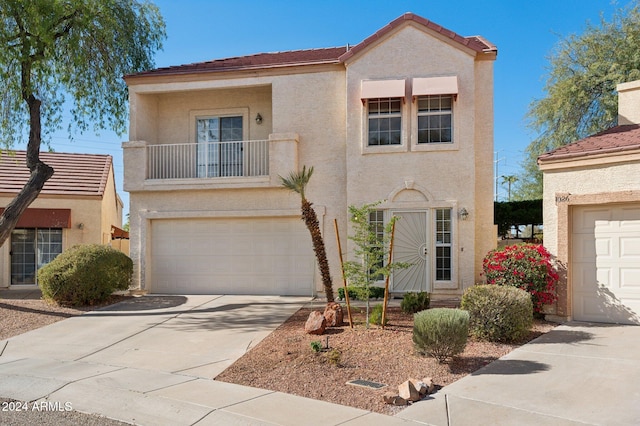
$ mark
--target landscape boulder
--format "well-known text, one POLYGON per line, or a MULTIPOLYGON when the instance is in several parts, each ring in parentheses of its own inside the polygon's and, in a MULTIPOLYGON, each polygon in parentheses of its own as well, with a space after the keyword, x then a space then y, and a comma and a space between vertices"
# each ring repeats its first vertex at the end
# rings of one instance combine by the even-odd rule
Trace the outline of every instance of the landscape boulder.
POLYGON ((418 389, 414 385, 411 380, 407 380, 398 387, 399 395, 402 398, 407 401, 414 402, 419 401, 422 397, 418 389))
POLYGON ((318 311, 312 311, 309 316, 305 324, 305 331, 307 334, 318 335, 322 335, 326 328, 326 321, 325 317, 322 312, 318 311))
POLYGON ((404 399, 398 395, 391 392, 387 392, 383 397, 384 402, 387 404, 398 406, 404 406, 408 404, 407 400, 404 399))
POLYGON ((331 302, 326 305, 326 307, 324 312, 324 316, 326 320, 326 325, 330 327, 341 326, 343 323, 343 314, 342 307, 339 303, 331 302))

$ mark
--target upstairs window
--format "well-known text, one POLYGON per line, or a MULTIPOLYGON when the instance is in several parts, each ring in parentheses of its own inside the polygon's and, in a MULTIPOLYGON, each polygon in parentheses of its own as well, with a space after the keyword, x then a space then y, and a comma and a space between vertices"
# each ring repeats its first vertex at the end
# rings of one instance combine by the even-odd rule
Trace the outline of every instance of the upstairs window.
POLYGON ((453 95, 433 95, 418 97, 417 101, 418 109, 418 144, 439 143, 453 143, 453 113, 452 115, 453 95))
POLYGON ((368 146, 397 145, 401 145, 402 113, 402 98, 377 98, 367 100, 368 112, 368 146))

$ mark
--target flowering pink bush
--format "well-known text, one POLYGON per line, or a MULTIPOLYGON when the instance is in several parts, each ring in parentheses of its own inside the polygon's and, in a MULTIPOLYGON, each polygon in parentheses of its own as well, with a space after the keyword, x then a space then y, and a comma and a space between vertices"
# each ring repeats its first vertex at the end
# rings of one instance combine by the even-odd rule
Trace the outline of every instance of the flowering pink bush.
POLYGON ((507 285, 520 288, 531 294, 535 312, 541 312, 543 305, 553 303, 557 299, 556 292, 556 287, 559 277, 551 261, 551 255, 541 244, 518 244, 490 251, 483 261, 483 269, 488 284, 507 285))

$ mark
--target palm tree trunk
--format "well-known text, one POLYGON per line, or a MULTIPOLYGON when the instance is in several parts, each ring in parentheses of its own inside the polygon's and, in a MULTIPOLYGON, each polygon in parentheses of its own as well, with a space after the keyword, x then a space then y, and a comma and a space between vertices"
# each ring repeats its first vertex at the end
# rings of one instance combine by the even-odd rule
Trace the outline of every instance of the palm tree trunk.
POLYGON ((334 302, 334 298, 332 286, 332 280, 330 274, 328 261, 324 244, 320 229, 319 222, 316 213, 312 207, 312 203, 302 197, 302 204, 301 208, 302 212, 302 218, 310 232, 314 251, 319 265, 324 289, 327 300, 327 303, 334 302))

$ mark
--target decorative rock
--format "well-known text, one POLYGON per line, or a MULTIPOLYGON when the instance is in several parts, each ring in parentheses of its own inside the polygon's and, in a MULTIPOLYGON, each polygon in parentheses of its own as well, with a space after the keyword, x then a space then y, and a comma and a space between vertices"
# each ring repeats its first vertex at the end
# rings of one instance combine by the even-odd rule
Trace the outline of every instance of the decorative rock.
POLYGON ((331 302, 326 305, 326 307, 324 312, 324 316, 327 322, 327 326, 331 327, 338 326, 342 325, 343 321, 343 314, 342 307, 339 303, 331 302))
POLYGON ((409 380, 412 384, 418 391, 421 398, 428 394, 428 388, 427 384, 423 382, 416 379, 411 379, 409 380))
POLYGON ((419 392, 410 380, 407 381, 398 386, 399 396, 408 401, 414 402, 420 400, 421 396, 419 392))
POLYGON ((423 383, 426 385, 427 389, 427 395, 434 393, 435 389, 435 385, 432 378, 431 377, 427 377, 422 379, 422 383, 423 383))
POLYGON ((326 320, 322 312, 318 311, 312 311, 309 316, 305 324, 305 332, 309 334, 318 335, 322 335, 326 328, 326 320))
POLYGON ((403 398, 398 395, 395 394, 390 392, 387 392, 383 397, 384 402, 387 404, 398 406, 404 406, 408 404, 408 402, 403 398))

